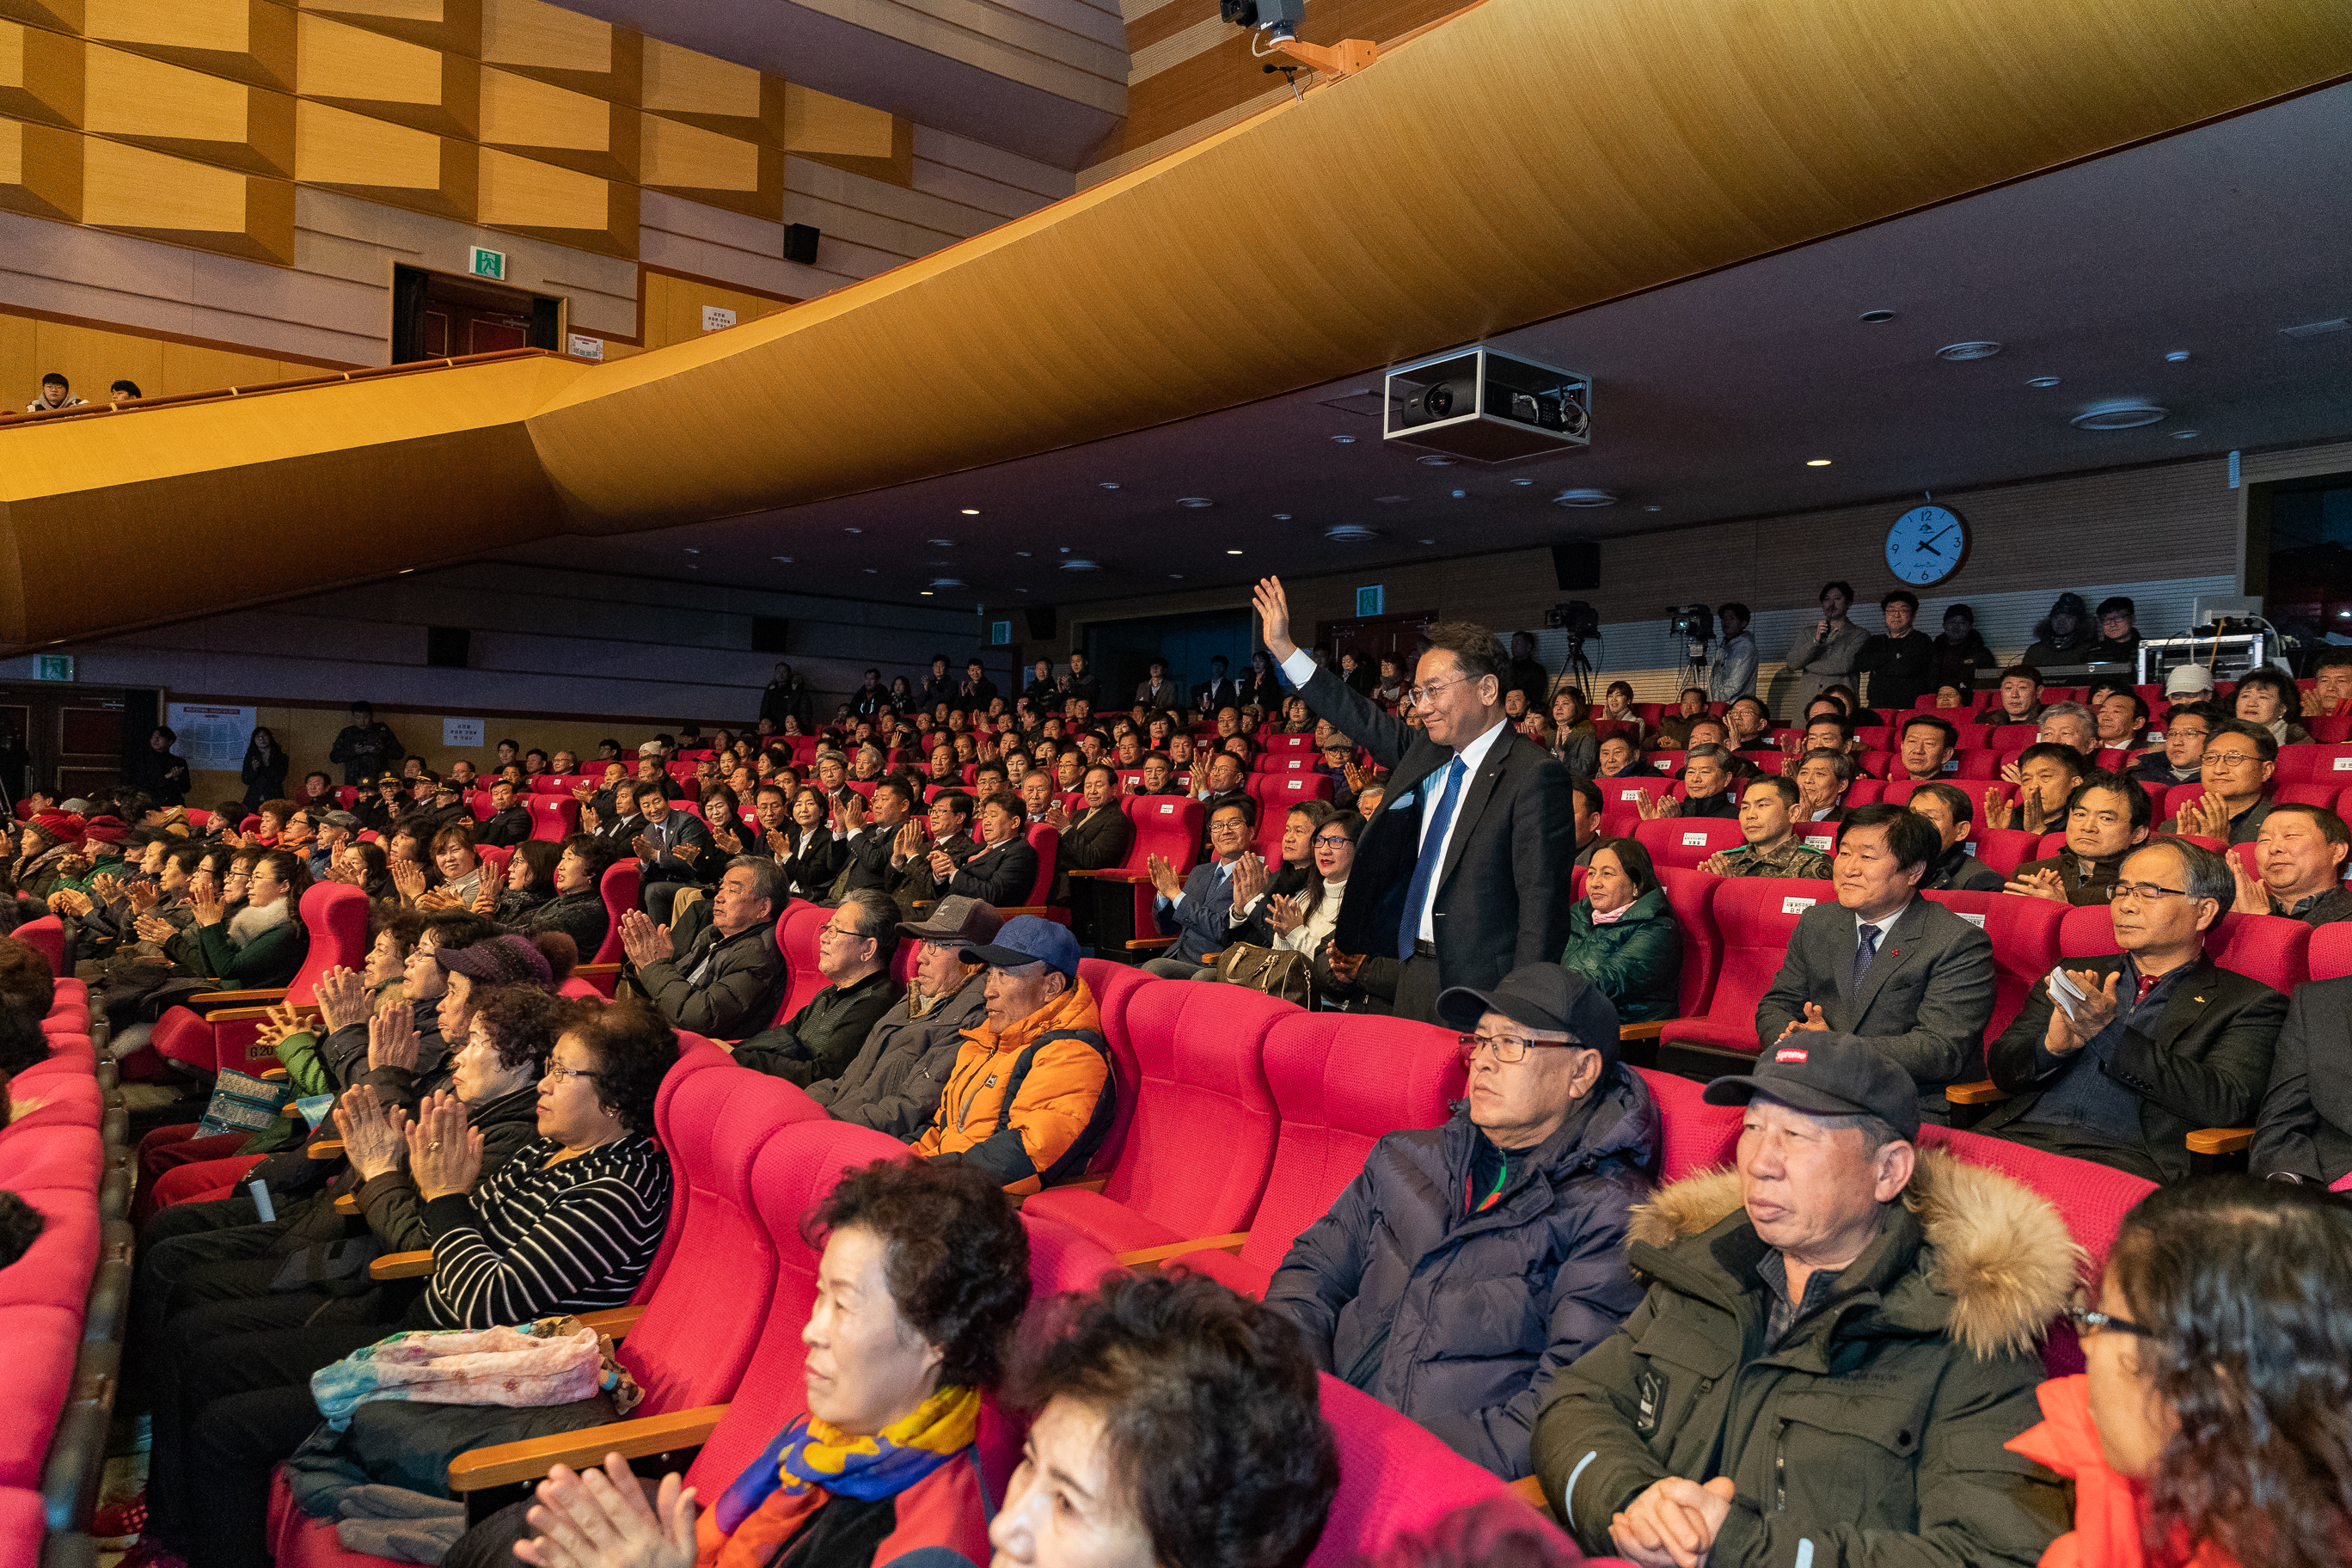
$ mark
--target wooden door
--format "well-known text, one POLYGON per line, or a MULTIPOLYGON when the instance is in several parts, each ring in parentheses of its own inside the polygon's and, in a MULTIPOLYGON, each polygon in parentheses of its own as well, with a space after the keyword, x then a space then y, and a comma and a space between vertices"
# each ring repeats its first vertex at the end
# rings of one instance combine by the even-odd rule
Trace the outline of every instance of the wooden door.
POLYGON ((119 698, 61 699, 57 705, 54 761, 56 791, 61 801, 120 784, 123 738, 123 705, 119 698))

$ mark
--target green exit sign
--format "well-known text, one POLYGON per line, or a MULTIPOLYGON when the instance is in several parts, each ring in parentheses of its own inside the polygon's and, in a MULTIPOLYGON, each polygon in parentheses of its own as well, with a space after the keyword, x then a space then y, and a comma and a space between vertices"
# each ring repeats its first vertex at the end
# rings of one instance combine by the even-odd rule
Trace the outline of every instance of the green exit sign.
POLYGON ((75 660, 72 656, 39 655, 37 660, 37 679, 46 681, 59 681, 69 682, 75 679, 75 660))
POLYGON ((1008 620, 991 622, 990 642, 992 646, 1008 646, 1012 640, 1012 623, 1008 620))
POLYGON ((506 253, 478 247, 471 249, 471 271, 474 276, 498 280, 505 280, 506 275, 506 253))
POLYGON ((1356 592, 1356 614, 1360 616, 1377 616, 1384 614, 1384 585, 1370 585, 1360 587, 1356 592))

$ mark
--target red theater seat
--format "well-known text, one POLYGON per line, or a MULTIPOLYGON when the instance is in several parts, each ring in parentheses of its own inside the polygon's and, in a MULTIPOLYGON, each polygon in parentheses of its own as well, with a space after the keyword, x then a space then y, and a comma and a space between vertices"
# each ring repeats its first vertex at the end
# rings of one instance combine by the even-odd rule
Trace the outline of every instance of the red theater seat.
POLYGON ((1637 822, 1632 836, 1649 852, 1654 867, 1695 868, 1717 852, 1739 847, 1745 841, 1738 820, 1712 818, 1663 818, 1637 822))
POLYGON ((1996 1037, 2021 1012, 2032 988, 2060 959, 2060 930, 2069 907, 2045 900, 1999 892, 1936 891, 1924 894, 1982 928, 1993 943, 1996 962, 1996 995, 1993 1015, 1984 1035, 1987 1042, 1996 1037))
POLYGON ((580 804, 567 795, 545 795, 534 794, 526 797, 523 802, 531 816, 532 826, 530 837, 533 839, 560 842, 576 833, 580 804))
POLYGON ((2352 784, 2352 744, 2298 744, 2281 748, 2277 757, 2276 781, 2283 783, 2333 783, 2340 787, 2352 784))
POLYGON ((1744 1118, 1743 1107, 1708 1105, 1703 1099, 1703 1086, 1690 1079, 1651 1069, 1637 1068, 1659 1110, 1661 1131, 1659 1183, 1670 1183, 1698 1172, 1731 1164, 1744 1118))
MULTIPOLYGON (((1660 1035, 1660 1063, 1682 1070, 1666 1047, 1682 1044, 1752 1057, 1758 1048, 1755 1018, 1757 1007, 1777 974, 1800 918, 1813 903, 1835 898, 1829 884, 1818 879, 1736 879, 1717 887, 1711 910, 1723 944, 1720 969, 1705 1015, 1666 1021, 1660 1035)), ((1692 1066, 1711 1076, 1718 1064, 1685 1052, 1692 1066)))
POLYGON ((275 1066, 274 1051, 253 1043, 271 1005, 283 1001, 303 1009, 313 1005, 312 985, 331 967, 363 968, 368 942, 369 900, 360 889, 338 883, 316 883, 302 895, 299 910, 310 941, 304 960, 287 988, 201 994, 187 1005, 168 1008, 155 1025, 150 1042, 158 1053, 203 1073, 216 1073, 223 1066, 243 1068, 248 1061, 275 1066))

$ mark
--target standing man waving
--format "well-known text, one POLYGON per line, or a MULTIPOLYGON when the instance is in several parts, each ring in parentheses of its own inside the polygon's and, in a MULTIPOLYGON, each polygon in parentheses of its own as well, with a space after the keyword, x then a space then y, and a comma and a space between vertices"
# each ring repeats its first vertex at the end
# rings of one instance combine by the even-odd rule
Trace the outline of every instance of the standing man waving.
POLYGON ((1438 993, 1454 985, 1490 989, 1518 966, 1557 962, 1568 934, 1574 837, 1569 775, 1559 762, 1510 727, 1503 710, 1503 679, 1510 660, 1501 642, 1487 628, 1465 622, 1429 626, 1408 698, 1422 724, 1418 730, 1382 711, 1292 641, 1286 595, 1277 577, 1261 580, 1254 595, 1265 642, 1285 679, 1315 713, 1360 742, 1391 774, 1383 802, 1364 828, 1332 942, 1332 971, 1346 981, 1366 955, 1401 959, 1394 1009, 1398 1016, 1435 1023, 1438 993))

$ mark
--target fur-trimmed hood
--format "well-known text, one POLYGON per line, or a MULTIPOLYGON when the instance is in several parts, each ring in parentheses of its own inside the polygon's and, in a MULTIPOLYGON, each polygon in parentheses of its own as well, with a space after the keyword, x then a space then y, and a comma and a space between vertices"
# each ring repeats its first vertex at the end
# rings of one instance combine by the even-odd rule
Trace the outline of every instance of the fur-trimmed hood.
MULTIPOLYGON (((1996 1171, 1962 1162, 1945 1150, 1922 1147, 1903 1203, 1917 1216, 1925 1237, 1916 1272, 1928 1289, 1948 1303, 1947 1331, 1979 1357, 2024 1352, 2035 1345, 2077 1286, 2086 1258, 2053 1205, 2022 1184, 1996 1171)), ((1717 1227, 1743 1209, 1738 1179, 1734 1170, 1717 1169, 1691 1175, 1663 1188, 1632 1211, 1628 1239, 1666 1252, 1717 1227)))

